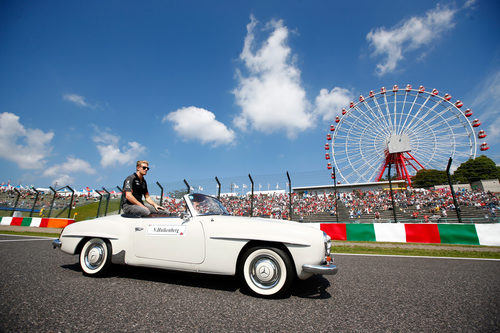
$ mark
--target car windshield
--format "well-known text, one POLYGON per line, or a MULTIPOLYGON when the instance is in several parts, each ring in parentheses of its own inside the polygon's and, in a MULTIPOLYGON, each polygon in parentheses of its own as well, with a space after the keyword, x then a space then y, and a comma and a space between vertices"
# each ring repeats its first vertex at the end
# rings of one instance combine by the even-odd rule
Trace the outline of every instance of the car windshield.
POLYGON ((213 197, 201 194, 194 193, 196 194, 189 194, 188 198, 191 202, 193 207, 195 210, 197 215, 230 215, 226 209, 219 200, 213 197))

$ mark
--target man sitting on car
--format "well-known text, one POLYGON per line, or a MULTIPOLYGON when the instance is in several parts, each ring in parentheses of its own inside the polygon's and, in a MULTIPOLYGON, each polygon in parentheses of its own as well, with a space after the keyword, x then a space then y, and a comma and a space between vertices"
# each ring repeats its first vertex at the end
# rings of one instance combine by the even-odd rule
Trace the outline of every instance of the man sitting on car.
POLYGON ((164 210, 165 208, 155 203, 149 195, 146 181, 144 177, 147 173, 149 169, 149 162, 142 160, 136 162, 136 172, 126 178, 123 187, 123 191, 125 194, 125 199, 122 205, 123 213, 140 217, 149 215, 158 211, 157 209, 164 210), (144 203, 142 199, 143 195, 147 204, 144 203))

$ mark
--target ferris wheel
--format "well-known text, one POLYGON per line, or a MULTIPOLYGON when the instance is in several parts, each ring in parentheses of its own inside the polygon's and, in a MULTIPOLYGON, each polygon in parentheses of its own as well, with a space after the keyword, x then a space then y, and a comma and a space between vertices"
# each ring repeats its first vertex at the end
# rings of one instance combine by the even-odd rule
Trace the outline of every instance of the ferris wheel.
POLYGON ((327 141, 325 145, 327 165, 333 179, 339 183, 361 183, 379 181, 383 178, 390 166, 392 167, 391 175, 395 175, 397 179, 405 180, 411 187, 411 176, 421 169, 430 169, 445 170, 450 156, 455 161, 461 163, 471 158, 475 158, 478 146, 482 152, 490 149, 486 142, 479 143, 477 139, 485 139, 486 133, 482 130, 475 134, 475 129, 482 124, 478 119, 470 120, 473 112, 469 109, 462 111, 463 103, 459 100, 453 103, 449 94, 440 97, 436 88, 429 92, 422 86, 415 90, 409 84, 402 90, 395 84, 391 91, 383 87, 378 93, 371 91, 367 97, 360 96, 357 103, 351 102, 349 108, 342 110, 342 115, 336 117, 326 136, 327 141))

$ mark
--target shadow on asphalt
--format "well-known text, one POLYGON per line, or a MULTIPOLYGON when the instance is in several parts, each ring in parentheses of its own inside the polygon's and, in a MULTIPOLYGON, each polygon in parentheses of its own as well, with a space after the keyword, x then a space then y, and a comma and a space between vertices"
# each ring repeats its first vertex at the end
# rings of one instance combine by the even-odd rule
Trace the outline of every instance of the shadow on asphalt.
POLYGON ((298 297, 302 298, 315 299, 327 299, 331 298, 331 294, 326 290, 330 286, 330 282, 327 279, 320 275, 314 275, 306 280, 296 280, 292 288, 292 295, 298 297))
POLYGON ((62 268, 78 272, 82 272, 82 270, 79 264, 80 263, 74 263, 76 264, 71 264, 61 265, 62 268))
MULTIPOLYGON (((107 273, 99 278, 119 278, 140 280, 164 283, 175 285, 195 287, 216 290, 230 291, 234 292, 240 289, 240 293, 250 296, 255 296, 242 287, 240 282, 237 276, 231 276, 186 272, 168 270, 143 267, 138 267, 122 265, 112 265, 107 273)), ((325 290, 330 286, 330 282, 322 276, 315 275, 306 280, 296 280, 292 286, 290 292, 278 298, 286 298, 293 296, 301 298, 318 299, 327 299, 332 296, 325 290)), ((62 265, 62 268, 81 273, 82 271, 79 263, 62 265)))
MULTIPOLYGON (((208 289, 231 291, 236 291, 239 287, 239 282, 237 278, 233 276, 217 275, 167 270, 144 267, 138 267, 123 265, 112 265, 107 273, 101 277, 87 277, 90 278, 116 278, 131 279, 164 283, 175 285, 198 287, 208 289)), ((60 267, 77 272, 82 272, 79 263, 68 265, 63 265, 60 267)))
POLYGON ((113 267, 111 274, 116 277, 167 283, 169 284, 203 288, 208 289, 231 291, 236 291, 239 287, 239 282, 234 276, 214 275, 209 274, 185 272, 150 268, 126 266, 116 266, 113 267))

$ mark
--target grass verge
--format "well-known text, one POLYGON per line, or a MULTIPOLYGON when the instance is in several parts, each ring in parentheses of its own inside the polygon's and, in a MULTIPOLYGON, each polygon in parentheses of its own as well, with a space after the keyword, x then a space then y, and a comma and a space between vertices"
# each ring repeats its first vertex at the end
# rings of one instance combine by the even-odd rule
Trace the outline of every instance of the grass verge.
POLYGON ((58 238, 60 234, 58 233, 53 233, 33 232, 26 232, 16 231, 4 230, 0 230, 0 234, 20 235, 21 236, 30 236, 45 237, 58 238))
POLYGON ((488 248, 469 248, 465 249, 461 247, 457 247, 456 249, 442 248, 438 246, 431 248, 415 248, 402 246, 386 247, 378 247, 364 246, 360 244, 358 245, 334 245, 332 249, 333 256, 336 253, 363 254, 391 255, 418 256, 441 257, 469 258, 492 259, 500 259, 500 252, 496 251, 489 251, 488 248))

